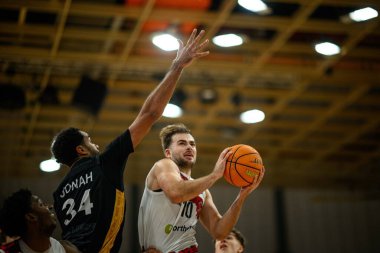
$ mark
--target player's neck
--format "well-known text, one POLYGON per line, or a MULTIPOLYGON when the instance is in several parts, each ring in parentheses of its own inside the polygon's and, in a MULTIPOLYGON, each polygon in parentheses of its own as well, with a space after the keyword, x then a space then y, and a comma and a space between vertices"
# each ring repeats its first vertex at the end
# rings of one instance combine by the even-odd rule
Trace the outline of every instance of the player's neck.
POLYGON ((43 235, 41 235, 37 233, 32 233, 34 234, 29 234, 26 236, 22 238, 22 239, 29 248, 35 251, 41 252, 45 251, 50 248, 51 244, 50 243, 50 237, 43 235))
POLYGON ((191 168, 180 168, 180 171, 188 177, 190 178, 191 176, 191 168))
POLYGON ((73 163, 70 167, 70 168, 74 167, 74 166, 77 162, 83 158, 88 157, 90 157, 90 155, 82 155, 78 157, 73 163))

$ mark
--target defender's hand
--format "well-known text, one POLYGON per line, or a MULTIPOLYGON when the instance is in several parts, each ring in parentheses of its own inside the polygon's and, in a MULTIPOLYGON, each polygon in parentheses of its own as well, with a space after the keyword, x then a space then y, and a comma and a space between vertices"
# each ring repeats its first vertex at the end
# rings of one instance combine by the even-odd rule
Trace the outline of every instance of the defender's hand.
POLYGON ((204 36, 205 32, 203 29, 196 37, 197 31, 197 29, 194 29, 190 37, 185 46, 181 40, 177 40, 179 41, 179 50, 178 48, 176 59, 173 61, 180 67, 185 67, 191 64, 193 60, 198 58, 203 57, 209 54, 209 51, 202 51, 209 42, 208 38, 204 42, 200 43, 201 38, 204 36))

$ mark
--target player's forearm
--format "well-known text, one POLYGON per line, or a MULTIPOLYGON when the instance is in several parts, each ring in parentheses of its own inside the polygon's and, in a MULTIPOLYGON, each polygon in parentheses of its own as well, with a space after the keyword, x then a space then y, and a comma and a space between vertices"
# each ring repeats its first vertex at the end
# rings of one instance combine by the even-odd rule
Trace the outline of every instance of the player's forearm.
POLYGON ((177 61, 173 61, 172 65, 162 81, 160 83, 150 94, 146 100, 141 110, 141 114, 147 114, 151 116, 154 121, 158 120, 161 116, 166 106, 173 94, 174 90, 184 68, 178 64, 177 61))
POLYGON ((220 240, 224 239, 230 232, 236 224, 239 218, 243 204, 245 199, 244 198, 240 198, 238 197, 232 204, 225 214, 222 217, 215 225, 214 230, 212 233, 212 235, 215 239, 220 240))
POLYGON ((194 180, 182 181, 179 185, 178 183, 178 187, 173 187, 173 193, 172 191, 171 201, 174 203, 179 203, 190 200, 191 199, 197 196, 212 186, 219 178, 215 173, 212 173, 208 175, 194 180))

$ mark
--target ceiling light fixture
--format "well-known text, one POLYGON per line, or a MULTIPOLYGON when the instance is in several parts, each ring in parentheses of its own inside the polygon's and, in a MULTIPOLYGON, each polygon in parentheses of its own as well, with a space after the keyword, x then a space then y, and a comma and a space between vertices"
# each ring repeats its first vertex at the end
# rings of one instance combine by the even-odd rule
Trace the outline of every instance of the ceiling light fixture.
POLYGON ((238 46, 243 44, 243 39, 241 36, 234 34, 223 34, 225 35, 220 35, 216 36, 212 39, 213 43, 221 47, 231 47, 238 46))
POLYGON ((340 51, 341 51, 339 46, 330 42, 323 42, 315 45, 315 51, 319 53, 320 54, 324 55, 329 56, 335 55, 340 53, 340 51))
POLYGON ((265 118, 265 114, 261 110, 253 109, 254 110, 249 110, 242 113, 241 112, 240 119, 243 123, 250 124, 257 123, 263 121, 265 118))
POLYGON ((259 14, 270 14, 271 12, 271 10, 263 1, 259 0, 238 0, 238 4, 244 8, 250 11, 255 12, 259 14))
POLYGON ((163 115, 164 116, 170 118, 177 118, 181 116, 182 116, 183 112, 182 107, 184 102, 187 98, 187 96, 185 92, 181 89, 177 89, 174 93, 172 97, 167 105, 164 110, 163 115))
POLYGON ((183 112, 181 108, 181 107, 178 106, 174 104, 168 103, 165 108, 163 114, 164 117, 173 118, 177 118, 182 116, 183 112))
POLYGON ((364 21, 375 18, 378 16, 378 12, 374 9, 370 7, 366 7, 352 12, 348 14, 349 18, 353 21, 358 22, 364 21))
POLYGON ((60 169, 60 164, 56 162, 57 161, 53 158, 51 158, 51 159, 43 161, 40 163, 40 167, 41 171, 48 172, 52 172, 56 171, 60 169))
POLYGON ((179 47, 179 43, 177 38, 170 34, 166 33, 162 33, 155 35, 152 39, 152 43, 156 46, 165 51, 173 51, 178 49, 179 47))

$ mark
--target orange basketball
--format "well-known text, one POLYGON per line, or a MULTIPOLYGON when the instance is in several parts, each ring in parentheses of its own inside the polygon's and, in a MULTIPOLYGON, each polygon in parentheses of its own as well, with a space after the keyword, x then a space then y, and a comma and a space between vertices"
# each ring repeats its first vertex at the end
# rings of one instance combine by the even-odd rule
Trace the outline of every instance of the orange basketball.
POLYGON ((254 180, 256 175, 259 176, 263 173, 264 166, 260 155, 257 150, 252 147, 248 145, 243 144, 239 144, 231 147, 232 154, 227 158, 224 174, 225 180, 231 184, 238 187, 244 187, 252 184, 254 180))

